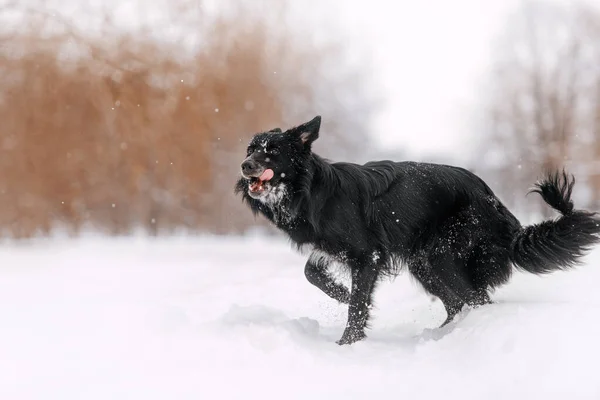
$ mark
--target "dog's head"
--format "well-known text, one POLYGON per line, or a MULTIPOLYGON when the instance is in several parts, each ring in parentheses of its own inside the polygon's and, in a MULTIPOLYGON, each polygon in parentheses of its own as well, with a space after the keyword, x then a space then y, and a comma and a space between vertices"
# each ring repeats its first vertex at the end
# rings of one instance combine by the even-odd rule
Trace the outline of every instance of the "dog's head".
POLYGON ((241 172, 242 178, 238 183, 238 190, 242 190, 254 199, 263 200, 274 199, 283 195, 286 184, 294 180, 311 153, 311 145, 319 136, 321 117, 317 116, 310 121, 283 132, 278 128, 265 132, 255 134, 248 145, 246 157, 241 164, 241 172))

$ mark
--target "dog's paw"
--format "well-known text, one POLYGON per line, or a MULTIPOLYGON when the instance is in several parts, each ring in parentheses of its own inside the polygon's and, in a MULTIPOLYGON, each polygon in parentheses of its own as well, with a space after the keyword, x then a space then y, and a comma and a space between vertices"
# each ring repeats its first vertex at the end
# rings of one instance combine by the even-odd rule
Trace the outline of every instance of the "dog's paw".
POLYGON ((362 340, 366 338, 365 331, 346 328, 342 336, 336 343, 339 345, 349 345, 362 340))

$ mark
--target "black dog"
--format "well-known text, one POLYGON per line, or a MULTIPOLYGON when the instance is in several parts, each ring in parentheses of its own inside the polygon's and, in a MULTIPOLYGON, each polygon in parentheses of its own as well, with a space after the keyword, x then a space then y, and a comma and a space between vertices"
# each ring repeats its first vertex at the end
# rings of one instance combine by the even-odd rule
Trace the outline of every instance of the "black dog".
POLYGON ((235 191, 241 194, 255 214, 261 213, 285 233, 300 248, 310 245, 312 252, 304 268, 307 280, 336 301, 349 304, 347 325, 338 344, 349 344, 364 338, 375 286, 380 277, 397 273, 403 263, 425 290, 442 300, 447 312, 447 325, 465 305, 478 306, 491 302, 487 291, 507 282, 511 275, 512 265, 536 275, 573 267, 593 244, 600 242, 600 221, 594 213, 574 210, 571 195, 574 181, 565 174, 553 173, 536 185, 535 192, 539 193, 547 204, 562 213, 558 219, 524 227, 479 177, 462 168, 428 163, 381 161, 360 165, 349 163, 330 163, 311 152, 311 144, 318 138, 321 119, 319 115, 313 120, 284 132, 279 129, 257 134, 252 139, 241 167, 242 177, 237 183, 235 191), (328 267, 334 261, 350 268, 352 283, 350 290, 335 281, 328 273, 328 267))

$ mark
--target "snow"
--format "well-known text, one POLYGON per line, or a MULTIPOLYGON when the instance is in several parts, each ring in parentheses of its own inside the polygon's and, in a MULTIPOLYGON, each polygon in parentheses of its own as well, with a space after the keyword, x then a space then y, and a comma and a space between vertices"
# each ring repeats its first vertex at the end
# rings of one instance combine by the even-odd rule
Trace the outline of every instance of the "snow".
POLYGON ((493 296, 498 303, 465 313, 461 320, 442 329, 434 329, 446 318, 440 302, 433 302, 406 274, 382 283, 375 297, 374 318, 368 339, 351 346, 340 347, 335 344, 345 326, 346 308, 325 296, 305 280, 303 270, 305 258, 294 251, 289 244, 276 238, 179 237, 159 240, 139 237, 112 239, 91 236, 80 239, 37 240, 27 244, 4 243, 0 251, 0 399, 8 399, 306 399, 529 399, 599 399, 600 391, 596 360, 600 359, 600 291, 596 290, 600 277, 600 251, 590 254, 587 264, 577 270, 543 277, 521 274, 493 296))

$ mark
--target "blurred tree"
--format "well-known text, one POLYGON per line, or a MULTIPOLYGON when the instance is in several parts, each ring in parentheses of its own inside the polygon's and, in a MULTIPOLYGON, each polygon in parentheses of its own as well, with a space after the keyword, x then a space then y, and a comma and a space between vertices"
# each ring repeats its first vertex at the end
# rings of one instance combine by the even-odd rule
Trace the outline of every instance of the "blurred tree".
POLYGON ((222 12, 206 12, 201 2, 183 0, 171 5, 172 19, 128 29, 117 26, 109 12, 99 20, 97 11, 91 19, 68 18, 48 9, 47 0, 8 3, 0 12, 0 230, 17 238, 50 233, 58 224, 73 234, 89 227, 111 234, 127 234, 138 228, 155 235, 184 230, 193 232, 238 233, 257 223, 232 192, 246 144, 253 133, 279 126, 283 128, 300 123, 316 114, 324 115, 324 135, 318 146, 326 156, 352 158, 364 153, 369 144, 368 129, 375 102, 367 63, 352 67, 345 62, 346 49, 336 38, 316 45, 311 37, 282 22, 287 17, 288 1, 269 2, 269 13, 253 2, 238 0, 218 3, 222 12))
MULTIPOLYGON (((582 181, 594 182, 592 163, 600 154, 593 155, 589 145, 596 142, 591 109, 597 108, 597 83, 600 78, 599 57, 600 35, 597 29, 592 29, 600 20, 597 10, 582 5, 576 6, 539 1, 528 1, 508 21, 506 33, 495 49, 495 62, 490 91, 486 93, 488 101, 488 127, 491 140, 484 144, 485 175, 499 184, 499 192, 510 204, 528 212, 542 212, 545 216, 552 211, 537 198, 524 198, 523 194, 541 175, 543 171, 566 167, 582 181)), ((585 198, 579 200, 580 207, 585 205, 585 198)), ((596 186, 591 192, 596 194, 600 186, 596 186)), ((586 189, 583 182, 576 189, 586 189)))

